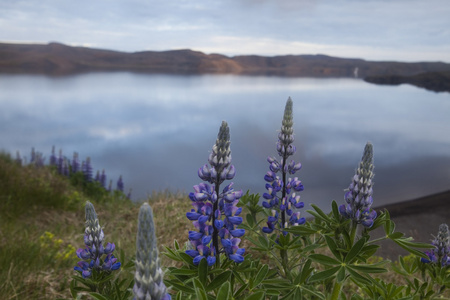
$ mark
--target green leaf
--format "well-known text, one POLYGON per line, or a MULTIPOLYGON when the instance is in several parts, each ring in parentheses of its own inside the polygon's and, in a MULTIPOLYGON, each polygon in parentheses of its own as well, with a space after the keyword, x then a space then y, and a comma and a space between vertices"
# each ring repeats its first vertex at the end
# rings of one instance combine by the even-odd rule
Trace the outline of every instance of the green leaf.
POLYGON ((268 265, 264 265, 258 272, 256 275, 254 280, 252 281, 250 281, 250 289, 252 290, 262 282, 266 276, 269 270, 269 269, 268 265))
POLYGON ((352 266, 347 266, 347 270, 352 278, 357 282, 359 282, 365 284, 371 284, 371 281, 367 278, 361 275, 352 269, 352 266))
POLYGON ((311 228, 304 225, 296 225, 298 226, 293 226, 289 228, 286 228, 283 230, 296 235, 303 235, 301 236, 317 233, 317 230, 311 228))
POLYGON ((180 248, 178 241, 175 239, 174 242, 174 248, 177 250, 181 249, 180 248))
POLYGON ((222 284, 228 280, 231 274, 231 271, 226 271, 216 276, 211 282, 211 283, 206 286, 206 288, 207 292, 211 291, 217 288, 222 285, 222 284))
POLYGON ((427 258, 428 260, 428 258, 425 253, 422 252, 418 250, 411 248, 410 243, 406 242, 402 239, 396 239, 398 240, 393 240, 394 242, 404 249, 411 253, 416 255, 420 257, 427 258))
POLYGON ((333 258, 322 254, 311 254, 309 257, 312 261, 317 262, 321 264, 329 266, 338 265, 341 263, 333 258))
POLYGON ((110 299, 100 294, 95 292, 91 292, 90 294, 89 292, 90 296, 91 296, 95 298, 95 299, 102 300, 108 300, 110 299))
POLYGON ((255 223, 254 225, 254 221, 253 218, 251 214, 247 214, 246 217, 247 224, 251 227, 254 227, 255 223))
POLYGON ((340 270, 341 266, 336 266, 336 267, 320 272, 315 274, 310 277, 309 282, 322 281, 326 279, 331 278, 334 274, 340 270))
POLYGON ((346 268, 342 266, 341 267, 338 272, 336 278, 337 282, 340 283, 344 281, 345 279, 346 272, 345 271, 346 268))
POLYGON ((164 282, 166 285, 167 286, 173 286, 175 289, 176 290, 182 291, 187 293, 192 294, 195 292, 193 288, 184 284, 185 283, 179 283, 172 280, 164 280, 164 282))
POLYGON ((325 239, 327 244, 329 248, 337 259, 340 261, 342 261, 342 257, 340 252, 337 249, 338 247, 336 243, 331 237, 327 236, 325 236, 325 239))
POLYGON ((311 205, 317 213, 321 216, 323 220, 328 222, 329 223, 333 222, 332 221, 332 219, 327 216, 317 205, 313 204, 311 204, 311 205))
POLYGON ((199 272, 197 270, 193 269, 184 269, 186 268, 179 269, 175 269, 175 268, 170 270, 167 272, 171 275, 185 275, 190 276, 195 275, 199 272))
POLYGON ((307 260, 303 266, 302 269, 301 273, 298 275, 301 275, 300 280, 300 281, 295 284, 297 284, 301 283, 302 284, 305 282, 308 277, 312 272, 315 269, 311 268, 311 260, 307 260))
POLYGON ((393 233, 388 235, 388 238, 393 240, 401 238, 405 235, 404 234, 400 232, 395 232, 393 233))
POLYGON ((351 268, 358 271, 366 273, 382 273, 387 272, 387 269, 383 268, 376 267, 369 265, 351 265, 351 268))
POLYGON ((217 294, 216 299, 220 299, 227 300, 231 299, 230 284, 230 282, 226 281, 221 285, 217 294))
POLYGON ((333 200, 332 203, 332 212, 333 216, 337 222, 338 221, 340 220, 340 215, 339 211, 338 206, 335 200, 333 200))
POLYGON ((357 241, 347 254, 345 258, 344 262, 348 264, 349 263, 361 252, 361 250, 365 244, 366 242, 365 238, 361 238, 361 239, 357 241))
POLYGON ((246 298, 246 300, 263 300, 265 297, 264 292, 260 291, 260 292, 255 293, 246 298))
POLYGON ((194 278, 193 282, 194 284, 195 291, 196 297, 198 300, 207 300, 207 295, 203 285, 202 284, 198 278, 194 278))

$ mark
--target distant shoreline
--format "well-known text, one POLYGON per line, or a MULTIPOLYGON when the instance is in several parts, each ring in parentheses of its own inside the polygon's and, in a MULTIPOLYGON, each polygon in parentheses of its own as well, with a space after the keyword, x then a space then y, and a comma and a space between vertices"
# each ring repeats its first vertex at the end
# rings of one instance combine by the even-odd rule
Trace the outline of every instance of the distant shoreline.
POLYGON ((389 61, 370 61, 354 58, 341 58, 324 55, 289 55, 268 57, 264 56, 248 55, 230 57, 219 54, 206 54, 193 50, 147 51, 130 53, 81 47, 72 47, 58 43, 42 44, 18 44, 0 43, 0 74, 42 74, 50 76, 61 76, 94 72, 128 71, 132 72, 188 75, 219 74, 294 77, 336 78, 358 78, 374 84, 401 84, 406 83, 438 92, 445 91, 450 93, 450 64, 442 62, 418 62, 412 63, 389 61))

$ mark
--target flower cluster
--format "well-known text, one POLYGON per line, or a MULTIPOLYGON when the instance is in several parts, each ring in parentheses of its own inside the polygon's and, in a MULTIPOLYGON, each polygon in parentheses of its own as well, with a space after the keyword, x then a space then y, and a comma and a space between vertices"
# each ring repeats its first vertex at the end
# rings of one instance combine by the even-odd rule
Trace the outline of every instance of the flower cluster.
POLYGON ((369 141, 365 147, 363 155, 360 163, 349 187, 346 191, 344 198, 345 198, 346 204, 341 205, 339 208, 340 213, 347 219, 351 219, 355 222, 369 228, 373 225, 374 221, 378 214, 371 207, 373 200, 372 196, 373 192, 373 179, 374 175, 373 170, 374 167, 373 162, 373 146, 369 141))
POLYGON ((293 175, 301 169, 301 163, 297 163, 292 160, 288 163, 288 157, 293 155, 296 151, 296 147, 292 144, 294 140, 293 123, 293 115, 292 111, 293 103, 290 97, 286 103, 281 130, 278 135, 277 150, 280 160, 273 157, 268 157, 269 170, 264 177, 266 184, 266 188, 267 192, 263 194, 264 201, 262 203, 263 208, 271 209, 271 216, 268 217, 267 226, 262 228, 263 232, 267 233, 271 233, 278 227, 279 229, 286 228, 290 225, 300 225, 305 223, 305 218, 300 218, 300 211, 293 211, 296 209, 300 209, 304 207, 304 203, 300 201, 300 196, 295 193, 303 191, 304 187, 302 183, 297 177, 291 178, 287 178, 288 174, 293 175), (276 173, 281 172, 281 179, 276 173))
POLYGON ((89 202, 87 202, 85 207, 86 219, 86 226, 84 238, 85 248, 81 248, 76 251, 76 255, 83 260, 78 262, 78 265, 74 267, 74 270, 81 272, 83 278, 91 277, 93 270, 104 271, 110 271, 119 269, 121 265, 117 260, 112 253, 115 248, 115 243, 108 243, 103 247, 104 235, 102 228, 100 227, 98 218, 93 205, 89 202), (102 259, 103 255, 107 255, 103 261, 102 259))
POLYGON ((447 224, 441 224, 439 227, 438 235, 433 239, 432 244, 435 248, 425 252, 429 259, 421 258, 421 262, 428 263, 440 264, 444 267, 446 266, 450 266, 450 232, 447 224))
POLYGON ((193 248, 185 252, 194 258, 194 264, 198 265, 204 257, 210 267, 217 262, 217 253, 224 253, 230 259, 238 263, 243 261, 244 248, 239 248, 240 239, 245 233, 245 229, 239 229, 236 227, 242 223, 242 219, 239 215, 243 209, 237 207, 237 203, 242 195, 242 191, 234 191, 232 182, 228 185, 220 192, 220 184, 227 180, 233 179, 235 175, 235 169, 231 162, 230 138, 229 129, 227 123, 223 120, 216 142, 208 159, 209 167, 207 163, 198 170, 198 175, 204 182, 194 186, 194 192, 189 193, 189 197, 192 202, 193 209, 186 214, 187 218, 192 221, 197 231, 189 231, 189 239, 193 248), (220 238, 222 247, 219 246, 219 236, 220 238))
POLYGON ((133 290, 134 296, 134 300, 166 300, 171 299, 170 295, 166 292, 166 287, 163 281, 163 272, 160 266, 160 262, 156 240, 155 229, 152 210, 149 204, 145 203, 140 207, 138 219, 138 229, 136 241, 136 259, 135 263, 136 267, 135 276, 135 282, 133 290))

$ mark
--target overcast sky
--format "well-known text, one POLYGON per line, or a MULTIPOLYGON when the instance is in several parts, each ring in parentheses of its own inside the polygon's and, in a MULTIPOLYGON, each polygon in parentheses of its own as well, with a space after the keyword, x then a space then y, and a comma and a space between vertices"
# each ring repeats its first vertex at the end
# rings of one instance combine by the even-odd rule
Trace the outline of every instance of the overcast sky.
POLYGON ((243 54, 271 55, 300 54, 326 54, 334 56, 362 58, 370 60, 437 61, 450 62, 450 2, 446 0, 158 0, 80 0, 76 1, 60 0, 0 0, 0 42, 38 43, 59 42, 64 44, 133 52, 147 50, 193 49, 207 53, 219 53, 231 56, 243 54))

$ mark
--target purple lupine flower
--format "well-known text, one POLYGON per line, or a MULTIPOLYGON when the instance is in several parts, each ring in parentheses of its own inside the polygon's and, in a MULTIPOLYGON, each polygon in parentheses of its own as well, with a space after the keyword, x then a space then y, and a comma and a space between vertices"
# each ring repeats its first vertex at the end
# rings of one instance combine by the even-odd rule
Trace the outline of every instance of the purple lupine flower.
POLYGON ((91 164, 90 157, 87 157, 86 161, 82 163, 82 171, 84 175, 85 179, 87 182, 91 182, 92 180, 92 168, 91 164))
POLYGON ((149 204, 145 203, 140 206, 138 221, 138 228, 136 242, 136 257, 135 264, 136 268, 135 275, 135 283, 133 288, 134 300, 158 300, 163 299, 167 300, 171 298, 166 289, 163 279, 164 275, 160 265, 159 253, 156 240, 155 228, 153 218, 153 213, 149 204))
POLYGON ((116 190, 123 192, 124 190, 124 184, 122 178, 122 176, 120 176, 117 182, 116 186, 116 190))
POLYGON ((72 173, 78 173, 76 172, 80 171, 80 164, 78 154, 77 152, 74 152, 71 166, 72 169, 71 170, 72 173))
POLYGON ((57 159, 55 153, 55 146, 52 146, 52 151, 50 156, 50 160, 49 162, 50 166, 56 166, 57 164, 57 159))
POLYGON ((432 244, 435 248, 433 248, 429 251, 425 252, 429 259, 421 258, 422 263, 430 263, 439 264, 443 267, 450 266, 450 232, 447 224, 441 224, 439 227, 438 235, 433 239, 432 244))
POLYGON ((378 214, 371 207, 373 200, 372 196, 373 192, 373 179, 374 175, 373 170, 374 167, 373 162, 373 146, 369 141, 365 147, 361 161, 357 170, 348 189, 347 189, 344 197, 346 204, 341 205, 339 208, 340 213, 347 219, 351 219, 355 222, 369 228, 373 225, 374 221, 378 214))
POLYGON ((296 147, 292 144, 294 140, 293 121, 293 115, 292 111, 293 105, 291 98, 287 99, 281 129, 278 135, 278 141, 276 147, 278 154, 280 157, 279 161, 274 157, 268 157, 269 169, 264 178, 267 183, 265 185, 267 192, 262 195, 265 200, 261 203, 263 207, 271 210, 271 214, 268 218, 267 225, 261 229, 265 233, 271 233, 276 229, 281 230, 291 225, 300 225, 305 223, 306 219, 300 216, 300 212, 295 210, 303 208, 304 203, 300 201, 300 196, 294 192, 302 192, 304 188, 302 183, 297 177, 293 178, 287 178, 288 174, 293 175, 301 169, 301 163, 297 163, 292 160, 288 163, 288 158, 296 153, 296 147), (280 172, 280 176, 276 175, 280 172))
POLYGON ((102 228, 100 227, 98 218, 93 205, 89 202, 87 202, 85 207, 86 219, 86 225, 84 238, 85 248, 80 248, 76 250, 76 254, 81 260, 74 268, 75 271, 79 271, 84 278, 90 277, 94 269, 100 271, 111 271, 119 269, 121 265, 117 260, 112 253, 115 249, 115 243, 108 243, 103 247, 104 235, 102 228), (102 260, 102 255, 106 255, 106 259, 102 260))
POLYGON ((62 175, 63 174, 63 170, 64 158, 62 154, 62 149, 60 149, 58 159, 57 157, 57 162, 56 164, 58 173, 62 175))
POLYGON ((103 169, 101 174, 100 177, 100 183, 102 187, 106 189, 106 182, 107 178, 105 172, 105 170, 103 169))
POLYGON ((194 186, 194 191, 188 195, 192 202, 193 209, 186 214, 187 218, 192 221, 196 231, 189 231, 189 238, 192 248, 185 252, 194 258, 194 264, 198 265, 204 257, 209 265, 220 264, 220 260, 217 254, 224 253, 228 259, 232 260, 240 264, 244 259, 243 255, 246 249, 239 248, 240 237, 244 235, 245 230, 237 228, 242 222, 242 218, 239 215, 243 209, 237 207, 237 203, 242 195, 242 191, 234 191, 232 182, 228 185, 220 192, 220 184, 227 180, 233 179, 236 171, 231 162, 230 137, 228 124, 223 120, 220 128, 216 142, 208 159, 208 163, 198 169, 198 176, 207 183, 201 183, 194 186), (222 247, 218 245, 220 236, 222 247))

